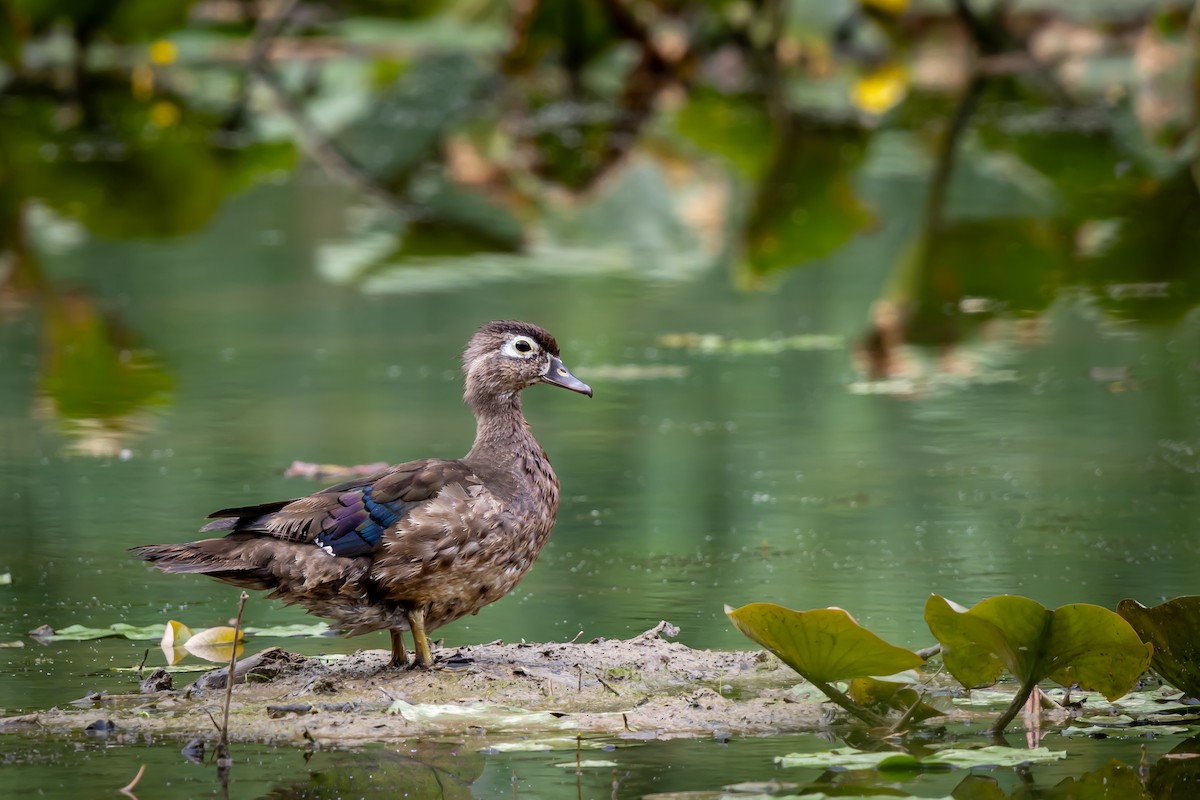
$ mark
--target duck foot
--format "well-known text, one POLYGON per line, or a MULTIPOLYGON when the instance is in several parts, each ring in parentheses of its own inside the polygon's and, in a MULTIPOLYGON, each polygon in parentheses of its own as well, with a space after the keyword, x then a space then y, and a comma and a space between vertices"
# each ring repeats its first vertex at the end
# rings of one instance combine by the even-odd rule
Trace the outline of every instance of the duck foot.
POLYGON ((406 615, 413 638, 415 657, 412 669, 429 669, 434 665, 430 646, 425 629, 425 613, 423 609, 409 611, 406 615))
POLYGON ((389 629, 391 640, 391 659, 388 667, 394 669, 405 668, 407 665, 407 655, 404 644, 403 631, 396 629, 389 629))

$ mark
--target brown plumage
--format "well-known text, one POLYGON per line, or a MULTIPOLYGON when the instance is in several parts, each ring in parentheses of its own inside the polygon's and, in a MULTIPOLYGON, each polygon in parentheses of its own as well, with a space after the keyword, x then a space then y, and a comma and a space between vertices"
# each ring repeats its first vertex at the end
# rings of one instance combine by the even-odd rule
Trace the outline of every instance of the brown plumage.
POLYGON ((543 329, 518 321, 498 321, 482 326, 464 351, 465 399, 477 418, 476 438, 470 452, 460 460, 428 459, 410 462, 300 498, 217 511, 203 530, 229 531, 222 537, 181 544, 146 545, 131 550, 166 572, 201 573, 238 587, 271 590, 271 596, 304 606, 310 613, 333 620, 349 636, 387 628, 391 632, 393 666, 407 663, 402 631, 412 631, 416 666, 427 668, 433 663, 426 634, 508 594, 533 563, 552 531, 559 500, 559 483, 542 448, 533 437, 521 409, 520 392, 531 384, 547 383, 591 396, 591 389, 563 367, 555 339, 543 329))

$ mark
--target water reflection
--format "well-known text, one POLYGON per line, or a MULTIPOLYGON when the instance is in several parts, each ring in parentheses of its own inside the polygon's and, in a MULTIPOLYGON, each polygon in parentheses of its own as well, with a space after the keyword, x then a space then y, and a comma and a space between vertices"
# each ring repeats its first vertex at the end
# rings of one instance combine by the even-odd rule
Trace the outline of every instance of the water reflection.
POLYGON ((398 750, 376 749, 360 754, 346 753, 334 754, 332 759, 322 759, 301 778, 284 782, 260 796, 264 800, 300 800, 304 798, 395 797, 399 791, 412 798, 469 798, 478 796, 471 789, 484 770, 486 757, 467 746, 431 743, 408 746, 398 750))
MULTIPOLYGON (((615 742, 606 751, 530 751, 480 752, 481 741, 374 745, 354 750, 273 748, 235 743, 226 796, 272 798, 394 797, 399 793, 412 798, 589 797, 641 797, 670 800, 803 795, 952 797, 956 800, 1022 800, 1026 798, 1095 798, 1161 800, 1193 796, 1199 779, 1195 738, 1138 760, 1138 744, 1125 745, 1118 754, 1104 742, 1074 743, 1068 758, 1052 766, 913 771, 781 769, 773 765, 774 757, 790 751, 823 751, 831 745, 814 737, 779 737, 767 739, 733 739, 723 743, 688 741, 615 742), (577 758, 588 765, 576 771, 577 758)), ((38 786, 45 797, 70 797, 70 770, 86 775, 93 785, 118 786, 143 763, 148 767, 135 791, 138 796, 197 796, 220 790, 212 763, 187 764, 175 745, 102 749, 89 742, 70 752, 49 743, 19 748, 2 770, 14 788, 38 786)))

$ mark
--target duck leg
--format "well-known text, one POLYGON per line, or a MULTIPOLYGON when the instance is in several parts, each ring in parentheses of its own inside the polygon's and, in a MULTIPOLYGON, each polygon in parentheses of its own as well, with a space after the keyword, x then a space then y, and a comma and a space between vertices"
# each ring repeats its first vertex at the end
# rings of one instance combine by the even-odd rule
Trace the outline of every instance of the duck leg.
POLYGON ((391 640, 391 651, 392 653, 390 665, 393 668, 399 668, 407 666, 407 655, 404 644, 403 634, 403 630, 399 629, 389 629, 391 640))
POLYGON ((413 668, 428 669, 432 667, 433 661, 430 647, 425 628, 425 609, 414 609, 406 613, 414 643, 415 657, 413 668))

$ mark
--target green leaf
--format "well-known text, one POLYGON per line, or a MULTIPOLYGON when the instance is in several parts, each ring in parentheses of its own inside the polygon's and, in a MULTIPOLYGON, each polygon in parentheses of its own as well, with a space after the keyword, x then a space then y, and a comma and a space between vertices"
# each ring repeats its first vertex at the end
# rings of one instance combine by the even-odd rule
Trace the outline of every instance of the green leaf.
POLYGON ((317 622, 310 624, 300 623, 274 626, 261 628, 257 627, 247 627, 243 629, 243 633, 248 636, 263 637, 321 637, 330 635, 331 629, 329 625, 323 622, 317 622))
POLYGON ((1063 759, 1067 754, 1063 751, 1053 751, 1043 747, 1025 750, 1001 746, 988 746, 975 748, 949 748, 941 750, 926 758, 920 759, 910 755, 892 751, 880 752, 868 752, 846 747, 817 753, 794 753, 774 758, 776 763, 784 767, 841 767, 847 769, 880 768, 918 768, 922 769, 955 767, 966 768, 989 766, 1005 767, 1031 763, 1047 763, 1063 759))
POLYGON ((64 641, 85 641, 108 637, 123 636, 128 639, 149 641, 161 639, 164 631, 164 625, 157 624, 141 627, 134 626, 123 623, 117 623, 107 628, 93 628, 80 625, 71 625, 58 630, 47 636, 37 637, 49 642, 64 641))
POLYGON ((994 684, 1006 667, 1019 679, 1030 673, 1037 643, 1048 626, 1049 611, 1034 601, 1022 597, 1000 596, 982 601, 969 611, 953 605, 944 598, 934 594, 927 600, 925 614, 927 625, 942 645, 942 657, 948 671, 969 690, 994 684))
POLYGON ((851 679, 847 693, 850 698, 860 704, 884 713, 891 711, 898 711, 908 714, 908 719, 917 722, 947 713, 923 701, 919 693, 912 685, 913 681, 900 682, 869 677, 851 679))
POLYGON ((1098 691, 1111 701, 1129 691, 1148 665, 1152 648, 1142 643, 1128 623, 1112 611, 1090 604, 1067 604, 1052 612, 1031 599, 1015 596, 1000 596, 986 599, 969 610, 958 610, 939 595, 931 595, 926 605, 926 622, 943 646, 943 659, 948 672, 970 689, 995 683, 1004 667, 1024 684, 1050 679, 1066 686, 1077 684, 1083 689, 1098 691))
POLYGON ((1050 679, 1064 686, 1076 684, 1085 689, 1099 692, 1111 701, 1127 693, 1148 668, 1154 646, 1143 643, 1129 623, 1114 612, 1096 605, 1078 603, 1061 606, 1054 613, 1047 650, 1047 672, 1050 679))
POLYGON ((1150 666, 1174 687, 1193 697, 1200 697, 1200 596, 1182 596, 1149 609, 1132 599, 1121 600, 1116 610, 1133 628, 1141 639, 1154 647, 1150 666))
POLYGON ((831 608, 799 612, 771 603, 752 603, 735 610, 726 607, 726 614, 741 632, 773 653, 804 677, 814 683, 825 683, 863 677, 891 675, 923 664, 921 657, 909 650, 889 644, 870 631, 858 625, 846 610, 831 608))
MULTIPOLYGON (((1121 800, 1149 800, 1153 798, 1170 798, 1173 791, 1159 792, 1153 790, 1153 781, 1147 787, 1144 775, 1138 767, 1113 760, 1101 768, 1088 772, 1077 778, 1070 776, 1047 790, 1045 796, 1053 798, 1068 798, 1072 800, 1083 800, 1117 798, 1121 800)), ((1188 779, 1171 785, 1180 788, 1189 785, 1188 779)), ((1189 793, 1185 790, 1179 794, 1185 795, 1189 793)))
POLYGON ((1080 726, 1072 725, 1061 731, 1061 736, 1078 736, 1113 738, 1146 738, 1156 736, 1167 736, 1188 733, 1191 729, 1185 726, 1169 725, 1128 725, 1124 726, 1104 725, 1096 725, 1080 726))

